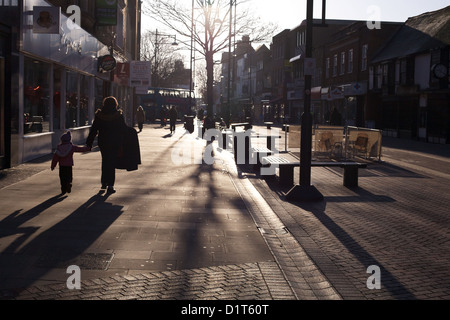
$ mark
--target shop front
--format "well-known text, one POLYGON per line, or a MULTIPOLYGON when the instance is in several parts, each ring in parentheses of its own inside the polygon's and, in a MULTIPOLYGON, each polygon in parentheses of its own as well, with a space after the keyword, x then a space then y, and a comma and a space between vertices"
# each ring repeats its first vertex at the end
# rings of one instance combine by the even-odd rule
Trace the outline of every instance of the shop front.
MULTIPOLYGON (((22 163, 51 153, 59 142, 59 137, 67 130, 71 130, 74 144, 84 144, 94 117, 95 110, 100 107, 104 97, 108 95, 116 95, 129 121, 128 113, 132 113, 133 89, 110 83, 110 72, 101 72, 98 67, 98 59, 110 53, 109 48, 81 28, 72 24, 60 11, 60 7, 52 7, 44 0, 25 0, 21 9, 23 22, 21 30, 21 45, 18 49, 18 64, 16 70, 16 77, 12 77, 13 104, 18 106, 11 116, 12 127, 11 148, 14 157, 11 166, 22 163), (59 24, 56 32, 36 29, 37 20, 36 7, 44 7, 44 12, 51 12, 53 24, 59 24)), ((0 69, 2 64, 0 54, 0 69)))
POLYGON ((6 102, 7 98, 6 96, 7 88, 6 73, 7 75, 6 68, 7 65, 6 60, 9 54, 7 49, 8 37, 7 28, 0 25, 0 91, 0 169, 7 167, 9 163, 9 151, 7 147, 8 141, 7 137, 8 131, 4 128, 7 126, 6 113, 6 102))

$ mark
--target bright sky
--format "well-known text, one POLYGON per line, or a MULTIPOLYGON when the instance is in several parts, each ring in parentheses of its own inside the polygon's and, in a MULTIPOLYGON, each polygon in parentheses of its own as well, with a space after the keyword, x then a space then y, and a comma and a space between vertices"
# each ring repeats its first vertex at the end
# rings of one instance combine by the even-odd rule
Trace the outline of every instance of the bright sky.
MULTIPOLYGON (((438 10, 450 5, 450 0, 326 0, 326 19, 338 19, 380 21, 389 21, 404 22, 410 17, 419 15, 426 12, 438 10)), ((306 0, 237 0, 238 11, 239 9, 239 3, 246 2, 244 5, 253 9, 255 18, 259 17, 260 19, 277 24, 279 28, 277 33, 285 29, 292 29, 299 25, 306 17, 306 0)), ((158 31, 169 32, 165 26, 157 25, 153 19, 143 16, 143 31, 159 29, 158 31)), ((322 0, 314 0, 314 18, 320 19, 322 15, 322 0)), ((178 0, 185 2, 187 7, 191 6, 192 0, 178 0)))
MULTIPOLYGON (((327 19, 369 20, 379 13, 380 19, 373 19, 379 21, 393 21, 404 22, 410 17, 418 15, 425 12, 437 10, 450 5, 450 0, 326 0, 326 15, 327 19)), ((264 20, 270 21, 279 24, 280 30, 287 29, 291 29, 300 24, 302 20, 306 19, 306 0, 250 0, 256 11, 255 15, 260 17, 264 20)), ((314 0, 314 18, 321 18, 322 12, 322 0, 314 0)))
MULTIPOLYGON (((391 21, 404 22, 410 17, 418 15, 425 12, 437 10, 450 5, 450 0, 326 0, 326 14, 328 19, 339 19, 385 21, 391 21), (379 15, 380 19, 371 19, 379 15)), ((239 8, 239 1, 244 1, 246 7, 254 8, 255 17, 259 17, 264 21, 276 23, 279 27, 279 31, 286 29, 292 29, 301 23, 306 17, 306 0, 236 0, 239 8)), ((154 21, 146 17, 143 17, 143 30, 165 29, 165 26, 157 26, 154 21)), ((321 18, 322 12, 322 0, 314 0, 314 18, 321 18)), ((192 0, 178 0, 185 2, 189 8, 192 0)))

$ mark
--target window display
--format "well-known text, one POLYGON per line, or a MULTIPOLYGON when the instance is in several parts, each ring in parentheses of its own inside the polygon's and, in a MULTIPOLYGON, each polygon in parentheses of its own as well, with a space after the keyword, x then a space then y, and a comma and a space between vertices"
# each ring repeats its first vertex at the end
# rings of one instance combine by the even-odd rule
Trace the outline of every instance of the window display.
POLYGON ((41 61, 36 60, 29 58, 25 58, 24 61, 24 134, 34 134, 46 132, 49 132, 49 94, 50 72, 50 65, 41 61))

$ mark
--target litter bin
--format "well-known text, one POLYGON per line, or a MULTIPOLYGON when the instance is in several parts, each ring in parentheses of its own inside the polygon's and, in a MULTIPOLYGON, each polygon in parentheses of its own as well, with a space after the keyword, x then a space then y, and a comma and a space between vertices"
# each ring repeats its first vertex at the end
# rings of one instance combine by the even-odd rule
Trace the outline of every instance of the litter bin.
POLYGON ((185 122, 184 126, 187 131, 192 134, 194 130, 194 125, 193 120, 194 122, 194 116, 189 116, 185 115, 184 118, 185 122))

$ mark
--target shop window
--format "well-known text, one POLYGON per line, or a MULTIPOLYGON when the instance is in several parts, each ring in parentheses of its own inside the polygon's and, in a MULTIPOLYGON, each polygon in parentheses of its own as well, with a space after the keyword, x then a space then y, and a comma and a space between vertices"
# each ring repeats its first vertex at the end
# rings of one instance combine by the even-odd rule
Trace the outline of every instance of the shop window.
MULTIPOLYGON (((4 80, 5 76, 5 60, 4 58, 0 56, 0 157, 6 156, 5 155, 5 138, 4 119, 4 104, 5 94, 4 95, 5 88, 4 90, 5 82, 4 80)), ((0 160, 0 169, 2 166, 2 164, 0 160)))
POLYGON ((104 91, 104 81, 100 79, 95 79, 95 102, 94 109, 96 110, 101 108, 102 106, 104 96, 105 98, 104 91))
POLYGON ((78 100, 78 74, 71 71, 67 71, 66 76, 66 115, 65 113, 66 123, 65 128, 74 128, 78 126, 77 118, 78 100))
POLYGON ((53 105, 54 103, 53 112, 53 130, 57 130, 62 129, 61 126, 61 77, 63 70, 63 69, 55 67, 54 72, 54 84, 53 105))
POLYGON ((24 134, 26 135, 49 132, 49 97, 50 69, 51 69, 49 64, 37 60, 26 58, 24 60, 24 134))
POLYGON ((89 93, 90 77, 86 76, 82 75, 84 76, 81 76, 80 87, 80 104, 79 121, 79 125, 81 126, 85 126, 89 125, 89 114, 88 110, 89 104, 89 93))

